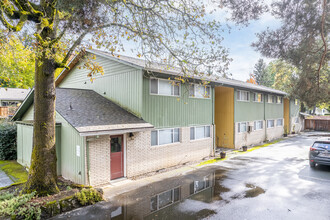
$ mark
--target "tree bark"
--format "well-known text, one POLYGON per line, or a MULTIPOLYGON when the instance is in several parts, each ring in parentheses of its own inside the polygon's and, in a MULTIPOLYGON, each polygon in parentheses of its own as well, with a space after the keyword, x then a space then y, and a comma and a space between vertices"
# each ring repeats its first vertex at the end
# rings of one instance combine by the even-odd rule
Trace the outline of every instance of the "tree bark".
MULTIPOLYGON (((59 190, 57 186, 57 175, 56 166, 57 160, 56 156, 55 135, 55 103, 56 95, 54 78, 56 69, 57 67, 54 59, 56 50, 41 46, 39 48, 39 55, 36 59, 35 76, 34 101, 34 120, 33 143, 33 149, 28 180, 25 186, 25 192, 31 192, 36 191, 38 195, 44 195, 57 193, 59 190)), ((54 33, 48 32, 42 37, 49 40, 53 39, 54 33)))

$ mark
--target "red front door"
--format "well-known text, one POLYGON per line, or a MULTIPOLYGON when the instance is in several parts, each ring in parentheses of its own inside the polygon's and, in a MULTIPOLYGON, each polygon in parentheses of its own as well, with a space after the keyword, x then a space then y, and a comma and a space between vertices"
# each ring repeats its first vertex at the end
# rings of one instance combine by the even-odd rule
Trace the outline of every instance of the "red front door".
POLYGON ((115 135, 117 136, 112 136, 110 137, 111 139, 110 145, 111 151, 110 157, 111 161, 110 167, 111 171, 111 180, 125 176, 124 175, 124 142, 123 135, 115 135))

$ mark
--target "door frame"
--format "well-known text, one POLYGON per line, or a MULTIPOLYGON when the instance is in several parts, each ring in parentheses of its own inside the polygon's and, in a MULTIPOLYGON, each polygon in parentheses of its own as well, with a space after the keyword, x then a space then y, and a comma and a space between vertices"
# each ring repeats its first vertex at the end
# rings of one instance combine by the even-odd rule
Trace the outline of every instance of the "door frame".
POLYGON ((110 182, 112 181, 116 181, 117 179, 112 179, 111 174, 112 174, 111 171, 111 137, 121 136, 123 137, 123 141, 124 147, 122 148, 124 152, 122 156, 123 160, 123 176, 119 178, 118 179, 122 178, 126 178, 126 157, 127 153, 126 152, 127 148, 126 145, 127 141, 126 140, 127 134, 125 133, 123 134, 116 134, 110 135, 110 141, 109 145, 110 151, 110 159, 109 157, 110 161, 109 165, 110 167, 110 182))

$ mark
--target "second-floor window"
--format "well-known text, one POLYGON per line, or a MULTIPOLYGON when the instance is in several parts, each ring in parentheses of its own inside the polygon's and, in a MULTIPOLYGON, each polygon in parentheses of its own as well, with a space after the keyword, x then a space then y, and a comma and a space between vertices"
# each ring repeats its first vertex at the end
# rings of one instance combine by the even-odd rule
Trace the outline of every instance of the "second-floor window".
POLYGON ((279 96, 277 96, 277 104, 281 104, 283 102, 283 98, 279 96))
POLYGON ((178 128, 175 128, 171 129, 163 129, 155 130, 151 132, 151 146, 162 145, 174 143, 180 142, 180 129, 178 128))
POLYGON ((259 103, 263 102, 263 94, 261 93, 253 93, 252 98, 253 96, 253 101, 256 102, 261 102, 259 103))
POLYGON ((210 98, 210 90, 211 90, 210 86, 207 86, 195 84, 191 84, 189 90, 189 97, 200 98, 210 98))
POLYGON ((247 91, 238 90, 237 93, 237 100, 240 101, 249 101, 249 92, 247 91))
POLYGON ((295 101, 295 105, 298 105, 298 99, 293 100, 295 101))
POLYGON ((270 103, 275 103, 276 97, 273 95, 268 95, 267 98, 267 102, 270 103))
POLYGON ((163 79, 152 79, 154 78, 150 79, 150 93, 153 94, 169 96, 180 96, 180 83, 176 81, 174 81, 163 79))

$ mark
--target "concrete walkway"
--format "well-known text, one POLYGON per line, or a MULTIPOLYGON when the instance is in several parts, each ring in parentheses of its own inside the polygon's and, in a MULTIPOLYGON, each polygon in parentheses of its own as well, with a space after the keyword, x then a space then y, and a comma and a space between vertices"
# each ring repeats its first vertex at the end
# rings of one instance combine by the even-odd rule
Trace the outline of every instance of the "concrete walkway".
POLYGON ((6 173, 1 170, 0 171, 0 188, 3 187, 9 186, 10 185, 14 183, 7 175, 6 173))

